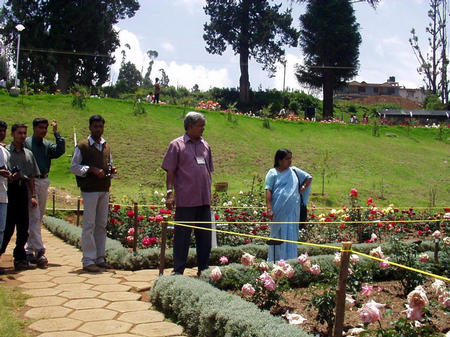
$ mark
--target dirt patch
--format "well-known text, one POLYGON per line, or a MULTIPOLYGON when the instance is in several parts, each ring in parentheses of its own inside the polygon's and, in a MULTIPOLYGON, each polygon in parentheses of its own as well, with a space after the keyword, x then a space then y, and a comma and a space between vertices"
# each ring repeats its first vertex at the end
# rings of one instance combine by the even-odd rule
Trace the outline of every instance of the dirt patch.
POLYGON ((5 254, 1 256, 0 261, 0 267, 4 269, 6 273, 4 274, 6 275, 0 275, 0 284, 10 286, 19 286, 23 283, 16 279, 17 275, 17 273, 14 269, 13 264, 13 257, 10 255, 5 254))

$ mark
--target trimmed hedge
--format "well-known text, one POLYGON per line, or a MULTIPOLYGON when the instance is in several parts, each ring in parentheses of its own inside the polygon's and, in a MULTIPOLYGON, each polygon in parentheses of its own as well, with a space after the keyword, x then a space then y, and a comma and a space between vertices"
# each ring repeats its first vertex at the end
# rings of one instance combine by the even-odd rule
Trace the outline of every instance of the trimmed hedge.
POLYGON ((156 280, 150 292, 150 300, 155 307, 170 317, 177 323, 183 325, 189 336, 210 337, 232 336, 249 337, 305 337, 312 336, 297 327, 288 325, 282 318, 273 316, 267 311, 262 311, 254 304, 246 301, 238 296, 227 293, 197 279, 180 276, 163 276, 156 280))
MULTIPOLYGON (((106 245, 106 260, 111 267, 118 269, 134 270, 143 269, 153 269, 159 267, 160 252, 160 248, 154 248, 140 249, 135 253, 131 252, 116 240, 107 238, 106 245)), ((212 249, 209 261, 211 265, 217 265, 221 256, 226 256, 230 262, 239 263, 242 255, 246 252, 256 256, 257 258, 266 259, 268 252, 268 245, 250 244, 236 247, 224 246, 212 249)), ((81 228, 74 225, 63 220, 49 216, 45 216, 43 221, 48 230, 65 241, 81 249, 81 228)), ((336 251, 324 248, 308 246, 299 246, 298 251, 301 254, 307 251, 310 256, 316 256, 332 254, 336 251)), ((369 253, 371 249, 375 248, 379 244, 356 244, 351 247, 356 251, 364 253, 369 253)), ((187 267, 193 267, 197 265, 195 248, 190 248, 187 260, 187 267)), ((417 247, 419 252, 428 251, 432 251, 434 246, 433 241, 424 241, 417 247)), ((173 249, 166 249, 166 267, 173 267, 173 249)), ((386 243, 380 245, 387 256, 390 254, 390 245, 386 243)), ((340 247, 340 244, 329 244, 340 247)))

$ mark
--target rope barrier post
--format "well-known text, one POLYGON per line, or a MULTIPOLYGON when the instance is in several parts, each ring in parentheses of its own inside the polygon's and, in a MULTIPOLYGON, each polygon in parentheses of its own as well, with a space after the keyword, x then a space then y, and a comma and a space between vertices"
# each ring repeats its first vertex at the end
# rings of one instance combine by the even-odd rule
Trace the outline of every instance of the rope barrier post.
POLYGON ((55 209, 56 193, 54 189, 52 192, 52 216, 55 217, 55 209))
POLYGON ((334 337, 342 337, 344 319, 345 317, 345 306, 346 290, 346 286, 348 274, 348 269, 350 253, 352 242, 343 242, 342 247, 341 260, 340 265, 339 278, 337 287, 336 292, 336 303, 335 320, 334 337))
POLYGON ((138 229, 139 231, 138 224, 138 205, 135 201, 134 204, 134 230, 133 247, 133 251, 134 253, 137 251, 138 229))
POLYGON ((438 254, 439 250, 439 239, 435 239, 434 242, 435 240, 434 253, 434 260, 435 264, 438 264, 439 262, 438 254))
POLYGON ((79 227, 80 223, 80 214, 81 202, 80 198, 78 198, 77 203, 77 210, 76 215, 77 217, 76 222, 76 226, 79 227))
POLYGON ((167 220, 166 220, 162 222, 162 227, 161 244, 160 259, 159 270, 159 274, 161 277, 164 273, 165 263, 165 255, 167 236, 167 229, 168 225, 167 220))

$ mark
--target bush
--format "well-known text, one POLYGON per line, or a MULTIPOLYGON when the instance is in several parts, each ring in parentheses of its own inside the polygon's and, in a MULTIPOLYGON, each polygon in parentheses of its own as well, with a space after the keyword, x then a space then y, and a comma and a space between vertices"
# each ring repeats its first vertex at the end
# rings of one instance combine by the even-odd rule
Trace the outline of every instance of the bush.
POLYGON ((155 307, 163 312, 177 323, 184 326, 189 335, 203 337, 239 336, 244 337, 279 337, 283 336, 306 337, 310 335, 297 327, 288 325, 282 318, 272 316, 268 311, 261 311, 255 305, 244 300, 237 296, 221 291, 206 283, 195 279, 181 276, 165 276, 156 280, 150 292, 150 300, 155 307))

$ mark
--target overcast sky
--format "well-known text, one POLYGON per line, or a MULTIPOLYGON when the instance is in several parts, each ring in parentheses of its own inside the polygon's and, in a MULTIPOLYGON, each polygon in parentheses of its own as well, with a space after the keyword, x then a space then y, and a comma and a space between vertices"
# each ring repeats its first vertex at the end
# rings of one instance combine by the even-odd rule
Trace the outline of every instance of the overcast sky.
MULTIPOLYGON (((117 79, 121 58, 121 51, 127 42, 132 49, 127 51, 127 60, 133 62, 144 74, 148 64, 146 50, 156 50, 159 54, 152 71, 152 80, 160 75, 159 69, 164 68, 170 79, 170 85, 183 86, 190 89, 197 83, 203 91, 212 87, 237 87, 239 82, 239 56, 234 54, 229 46, 223 56, 207 54, 203 37, 203 24, 209 20, 203 11, 204 0, 140 0, 141 7, 134 17, 119 22, 116 28, 120 31, 121 47, 115 52, 116 62, 111 73, 113 81, 117 79)), ((365 3, 359 3, 354 5, 362 39, 360 50, 360 69, 356 80, 372 83, 382 83, 390 76, 395 76, 400 85, 410 88, 423 86, 421 77, 417 73, 417 62, 408 41, 411 35, 410 31, 414 27, 419 36, 421 44, 426 51, 427 45, 427 36, 424 30, 429 21, 427 14, 429 7, 427 0, 382 0, 375 10, 365 3)), ((282 66, 278 64, 276 77, 270 78, 260 65, 251 60, 249 68, 250 82, 253 89, 260 87, 283 89, 283 75, 282 66)), ((286 49, 287 63, 286 86, 290 88, 301 89, 293 74, 295 64, 302 63, 302 50, 298 47, 286 49)), ((305 6, 295 4, 293 10, 294 25, 299 28, 299 17, 305 10, 305 6)))

